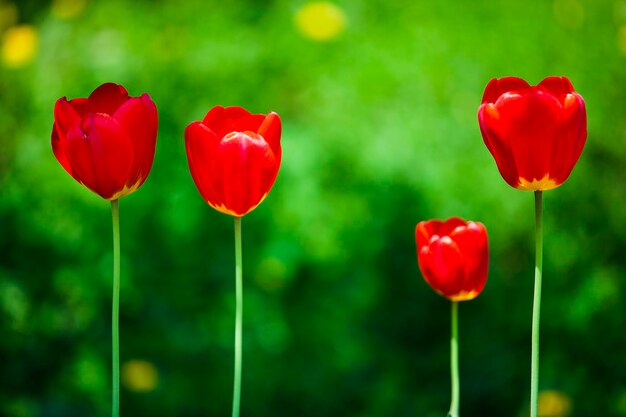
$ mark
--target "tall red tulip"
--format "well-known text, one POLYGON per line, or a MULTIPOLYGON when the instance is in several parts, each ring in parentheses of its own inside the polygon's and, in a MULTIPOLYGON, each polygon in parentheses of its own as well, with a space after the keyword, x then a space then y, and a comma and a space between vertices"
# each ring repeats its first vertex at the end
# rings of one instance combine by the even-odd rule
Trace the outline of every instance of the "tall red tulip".
POLYGON ((267 115, 253 114, 240 107, 226 107, 216 106, 209 111, 203 120, 191 123, 185 130, 185 140, 189 166, 194 181, 200 193, 208 204, 217 210, 234 217, 236 302, 235 315, 235 349, 232 417, 239 417, 242 376, 243 267, 241 229, 242 217, 260 204, 272 188, 279 170, 282 154, 280 142, 281 132, 281 122, 278 114, 271 112, 267 115))
POLYGON ((186 128, 185 135, 187 155, 191 173, 198 190, 208 204, 219 211, 233 216, 240 217, 250 212, 263 201, 274 184, 280 165, 282 152, 280 143, 281 131, 281 122, 278 114, 271 112, 267 115, 252 114, 240 107, 226 107, 216 106, 210 110, 202 121, 193 122, 186 128))
POLYGON ((486 229, 482 223, 467 221, 454 217, 445 221, 437 220, 423 221, 417 224, 415 231, 418 263, 425 281, 438 293, 452 301, 458 301, 471 300, 480 294, 486 283, 488 271, 488 242, 486 229))
POLYGON ((547 77, 536 86, 531 86, 523 79, 512 77, 491 80, 485 89, 478 115, 481 132, 486 146, 495 159, 498 168, 505 181, 513 187, 523 190, 541 191, 556 188, 566 180, 580 157, 587 137, 587 125, 585 105, 583 99, 574 89, 570 81, 565 77, 547 77))
POLYGON ((151 169, 155 153, 158 119, 156 106, 149 96, 145 93, 138 97, 131 97, 123 86, 107 82, 95 89, 88 98, 79 98, 68 100, 64 97, 57 101, 54 110, 54 122, 51 141, 54 154, 58 161, 69 174, 80 183, 107 200, 116 200, 137 190, 146 179, 151 169))
POLYGON ((543 221, 542 192, 555 188, 566 181, 582 153, 587 135, 587 125, 585 103, 566 77, 547 77, 535 87, 520 78, 507 77, 491 80, 485 90, 478 114, 479 123, 484 142, 495 159, 501 175, 508 184, 518 189, 535 191, 535 241, 536 249, 532 328, 530 417, 538 417, 538 385, 539 337, 543 255, 543 221))
POLYGON ((54 155, 66 171, 76 180, 111 203, 113 234, 113 279, 112 314, 112 417, 119 417, 120 402, 119 351, 119 316, 121 269, 119 199, 137 190, 145 181, 151 169, 155 153, 158 119, 156 106, 147 94, 131 98, 123 86, 111 83, 105 83, 94 90, 88 98, 79 98, 68 100, 64 97, 57 100, 54 110, 54 120, 51 142, 54 155))

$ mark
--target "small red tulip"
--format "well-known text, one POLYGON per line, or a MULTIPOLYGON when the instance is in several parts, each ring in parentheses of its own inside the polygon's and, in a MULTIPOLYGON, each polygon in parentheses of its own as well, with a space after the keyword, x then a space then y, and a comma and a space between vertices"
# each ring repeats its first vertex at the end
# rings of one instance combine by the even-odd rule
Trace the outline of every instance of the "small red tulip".
POLYGON ((423 221, 417 224, 415 232, 416 239, 418 264, 425 280, 436 292, 453 301, 471 300, 480 294, 486 283, 488 271, 488 243, 486 227, 482 224, 454 217, 445 221, 437 220, 423 221))
POLYGON ((580 157, 587 137, 587 123, 585 105, 583 100, 566 77, 548 77, 536 86, 531 86, 523 79, 512 77, 491 80, 485 90, 478 115, 481 132, 486 146, 495 159, 498 168, 505 181, 511 186, 521 190, 541 191, 556 188, 566 180, 580 157))
POLYGON ((79 98, 68 100, 64 97, 56 101, 54 112, 54 122, 51 141, 54 154, 58 161, 69 174, 80 183, 107 200, 115 200, 136 191, 146 179, 152 167, 155 152, 158 120, 156 105, 146 93, 138 97, 130 97, 123 86, 107 82, 94 90, 88 98, 79 98))
POLYGON ((262 202, 274 184, 280 165, 282 153, 280 144, 281 130, 281 122, 278 114, 271 112, 267 115, 252 114, 240 107, 226 107, 216 106, 209 111, 202 122, 192 122, 185 130, 185 139, 189 166, 194 181, 200 193, 210 206, 223 213, 240 217, 250 212, 262 202))

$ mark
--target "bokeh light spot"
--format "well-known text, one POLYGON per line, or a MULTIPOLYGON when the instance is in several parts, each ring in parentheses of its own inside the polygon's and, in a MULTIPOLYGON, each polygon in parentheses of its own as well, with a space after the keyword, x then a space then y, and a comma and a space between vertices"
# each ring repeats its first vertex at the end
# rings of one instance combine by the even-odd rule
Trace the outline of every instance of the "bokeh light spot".
POLYGON ((61 19, 71 19, 76 17, 80 15, 85 9, 87 4, 87 0, 53 0, 51 7, 51 11, 53 15, 61 19))
POLYGON ((158 383, 158 370, 153 364, 144 360, 133 359, 124 363, 121 368, 121 378, 124 386, 131 391, 138 392, 149 392, 154 390, 158 383))
POLYGON ((300 32, 307 38, 318 41, 327 41, 336 37, 344 30, 346 23, 346 17, 342 9, 330 2, 311 2, 302 6, 297 12, 295 16, 295 23, 300 32))
POLYGON ((572 408, 572 403, 571 398, 562 392, 554 390, 546 390, 539 393, 538 404, 538 413, 539 417, 566 417, 570 415, 572 408))
POLYGON ((34 27, 27 25, 15 26, 7 30, 4 36, 2 48, 2 60, 7 67, 14 68, 20 68, 32 62, 37 52, 38 40, 38 34, 34 27))

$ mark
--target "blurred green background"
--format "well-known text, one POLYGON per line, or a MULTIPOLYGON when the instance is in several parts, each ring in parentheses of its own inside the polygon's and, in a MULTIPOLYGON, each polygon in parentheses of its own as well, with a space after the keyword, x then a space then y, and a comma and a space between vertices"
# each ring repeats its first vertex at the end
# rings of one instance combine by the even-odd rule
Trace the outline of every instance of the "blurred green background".
POLYGON ((626 227, 626 0, 506 1, 339 1, 314 5, 301 1, 0 0, 2 59, 0 71, 0 415, 8 417, 110 416, 110 319, 112 252, 110 204, 72 180, 56 161, 49 146, 54 104, 59 97, 85 97, 102 82, 122 83, 133 96, 148 91, 159 109, 159 133, 153 170, 141 190, 121 200, 122 252, 121 334, 122 416, 228 416, 231 404, 234 315, 233 219, 208 208, 196 190, 187 167, 182 131, 189 122, 201 119, 212 105, 241 105, 256 113, 278 112, 284 122, 282 167, 273 190, 263 204, 244 218, 244 360, 242 416, 401 416, 444 417, 449 405, 449 303, 426 286, 416 265, 414 228, 417 221, 456 215, 486 224, 491 244, 490 278, 482 295, 460 306, 461 416, 523 416, 528 414, 531 310, 534 251, 533 196, 506 186, 482 140, 475 116, 488 80, 512 74, 535 84, 548 75, 567 75, 587 102, 589 129, 587 147, 567 183, 545 195, 545 258, 540 367, 541 417, 626 416, 626 315, 624 311, 626 227))

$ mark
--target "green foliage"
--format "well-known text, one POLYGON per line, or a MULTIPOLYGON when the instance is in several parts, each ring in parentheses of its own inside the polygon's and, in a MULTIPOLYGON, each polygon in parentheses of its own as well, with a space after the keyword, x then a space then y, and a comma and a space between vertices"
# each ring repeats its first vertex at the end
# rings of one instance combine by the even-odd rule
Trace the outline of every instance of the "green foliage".
POLYGON ((18 70, 0 66, 0 415, 10 417, 107 416, 110 408, 110 312, 112 253, 109 204, 72 180, 55 160, 49 145, 54 103, 59 97, 83 97, 105 81, 123 84, 133 96, 148 91, 159 109, 159 133, 154 167, 143 188, 120 202, 122 235, 121 363, 137 359, 150 362, 158 370, 158 384, 147 393, 122 386, 123 416, 224 416, 230 413, 234 322, 234 259, 232 219, 208 208, 196 190, 187 167, 183 138, 184 126, 203 117, 212 105, 241 105, 256 113, 278 111, 283 121, 283 163, 276 185, 264 203, 243 219, 244 271, 244 359, 242 416, 444 416, 449 403, 449 304, 426 286, 417 268, 413 231, 417 221, 456 215, 483 222, 489 230, 492 264, 486 290, 474 301, 460 304, 461 416, 520 416, 528 410, 533 249, 533 196, 506 186, 481 139, 476 114, 484 87, 491 78, 516 74, 535 84, 548 75, 567 75, 586 100, 589 118, 589 141, 570 179, 556 191, 545 192, 545 257, 539 389, 563 392, 571 401, 571 416, 626 416, 625 316, 619 303, 625 293, 626 195, 626 72, 626 2, 602 0, 432 2, 340 1, 348 26, 335 40, 319 43, 301 36, 293 21, 302 1, 88 1, 85 11, 70 20, 57 18, 46 3, 19 2, 20 21, 34 24, 40 38, 35 62, 18 70))

